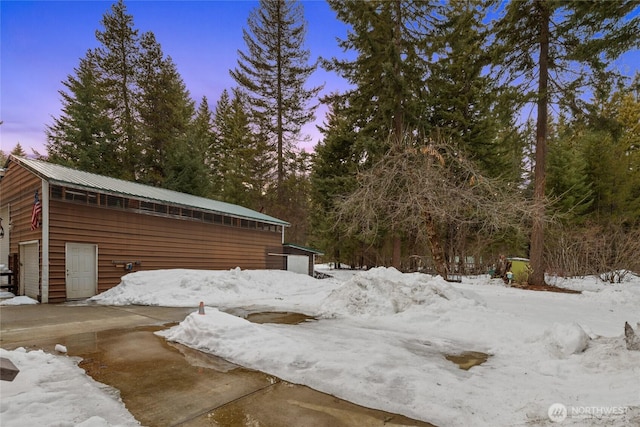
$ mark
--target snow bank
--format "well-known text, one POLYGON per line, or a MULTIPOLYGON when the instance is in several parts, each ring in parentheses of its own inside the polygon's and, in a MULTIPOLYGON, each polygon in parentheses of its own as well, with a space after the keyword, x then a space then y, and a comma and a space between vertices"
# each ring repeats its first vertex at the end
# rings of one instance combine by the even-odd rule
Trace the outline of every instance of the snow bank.
POLYGON ((557 323, 545 331, 543 341, 553 356, 561 358, 566 358, 573 354, 582 353, 588 346, 590 338, 578 323, 561 324, 557 323))
MULTIPOLYGON (((29 297, 25 296, 17 296, 19 297, 15 297, 8 299, 2 300, 0 301, 0 305, 33 305, 38 304, 38 301, 29 297)), ((9 294, 12 295, 14 294, 9 294)))
POLYGON ((42 426, 46 425, 94 427, 125 426, 135 426, 140 425, 125 408, 114 389, 94 381, 78 366, 76 359, 48 354, 41 350, 28 352, 23 348, 11 351, 0 349, 0 356, 10 359, 20 371, 12 382, 3 381, 1 389, 2 397, 0 404, 0 423, 3 427, 42 426))
MULTIPOLYGON (((603 419, 566 418, 562 426, 615 426, 640 425, 638 382, 640 375, 640 352, 627 350, 623 336, 624 321, 634 325, 640 321, 640 279, 617 285, 599 285, 592 277, 567 281, 567 287, 582 290, 583 294, 524 291, 485 277, 463 278, 463 283, 449 283, 425 274, 402 274, 393 269, 380 268, 367 271, 334 270, 334 279, 316 280, 304 275, 280 271, 211 271, 171 270, 140 272, 126 275, 119 286, 92 299, 102 304, 134 304, 194 307, 194 312, 178 325, 159 334, 169 339, 219 356, 231 362, 320 390, 364 406, 380 409, 445 426, 553 425, 547 411, 556 403, 570 408, 619 408, 620 412, 603 419), (312 315, 323 314, 320 320, 293 325, 255 324, 219 310, 234 307, 254 311, 294 311, 312 315), (488 353, 488 361, 465 372, 445 356, 458 355, 470 351, 488 353), (195 312, 200 300, 205 302, 205 316, 195 312)), ((82 413, 97 416, 59 425, 107 426, 114 422, 89 407, 82 413)), ((25 391, 22 402, 40 402, 45 382, 25 391)), ((3 383, 0 425, 7 418, 3 383)), ((44 420, 20 419, 20 425, 38 425, 44 420)), ((79 404, 77 400, 56 402, 62 408, 79 404)), ((59 370, 58 366, 40 362, 42 369, 59 370)), ((69 396, 76 396, 78 387, 70 382, 69 396)))
POLYGON ((324 280, 320 281, 309 276, 280 270, 242 270, 238 268, 224 271, 176 269, 137 272, 123 276, 119 285, 90 299, 92 301, 107 305, 166 305, 176 307, 197 307, 201 300, 206 305, 220 307, 229 306, 268 305, 275 308, 282 306, 307 314, 309 310, 315 310, 315 302, 322 299, 340 283, 334 280, 324 280))
POLYGON ((439 276, 435 277, 419 273, 402 273, 393 268, 378 267, 355 275, 330 294, 322 305, 321 312, 323 317, 350 316, 386 316, 404 312, 418 306, 427 306, 432 313, 444 312, 453 307, 475 306, 482 303, 477 296, 471 296, 455 289, 439 276))
POLYGON ((327 319, 295 325, 254 324, 244 319, 207 307, 205 316, 193 313, 177 326, 155 333, 165 338, 216 355, 236 364, 265 372, 293 383, 302 384, 358 404, 435 422, 440 425, 472 425, 474 420, 469 404, 465 402, 463 410, 451 411, 451 400, 442 398, 435 383, 439 382, 446 388, 459 387, 460 376, 458 367, 445 359, 438 341, 423 342, 408 334, 377 330, 364 323, 352 323, 342 319, 327 319))

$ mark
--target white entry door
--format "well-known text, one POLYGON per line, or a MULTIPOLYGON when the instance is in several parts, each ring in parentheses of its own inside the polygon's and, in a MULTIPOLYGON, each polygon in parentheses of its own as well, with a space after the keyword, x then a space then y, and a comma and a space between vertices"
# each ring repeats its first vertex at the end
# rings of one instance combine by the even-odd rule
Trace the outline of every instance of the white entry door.
MULTIPOLYGON (((34 299, 38 299, 40 291, 39 250, 39 241, 19 243, 20 275, 20 286, 25 295, 34 299)), ((20 290, 18 292, 20 295, 20 290)))
POLYGON ((66 289, 67 299, 79 299, 88 298, 95 295, 97 291, 97 245, 77 243, 66 243, 66 289))

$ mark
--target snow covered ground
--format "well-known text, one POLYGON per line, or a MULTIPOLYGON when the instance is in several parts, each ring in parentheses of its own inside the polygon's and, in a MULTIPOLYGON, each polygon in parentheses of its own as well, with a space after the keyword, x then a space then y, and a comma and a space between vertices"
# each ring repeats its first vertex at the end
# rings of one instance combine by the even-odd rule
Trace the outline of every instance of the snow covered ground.
MULTIPOLYGON (((623 335, 625 321, 635 327, 640 321, 640 277, 629 275, 623 284, 605 284, 592 277, 556 281, 558 286, 582 290, 582 295, 518 290, 486 276, 463 278, 463 283, 448 283, 439 278, 417 273, 404 275, 393 269, 378 268, 363 272, 323 270, 335 277, 321 280, 282 271, 255 271, 235 269, 228 271, 169 270, 133 273, 124 277, 120 285, 92 299, 99 304, 120 305, 133 304, 194 307, 194 312, 177 326, 157 333, 165 338, 220 356, 234 363, 266 372, 291 382, 303 384, 364 406, 401 414, 443 426, 546 426, 559 421, 564 425, 640 425, 640 352, 627 351, 623 335), (317 320, 295 325, 256 324, 224 312, 235 307, 250 311, 287 311, 313 315, 317 320), (464 371, 445 357, 471 351, 489 354, 487 362, 464 371), (197 313, 198 302, 205 302, 205 316, 197 313)), ((85 427, 132 424, 121 411, 110 417, 91 408, 67 408, 58 400, 50 397, 46 386, 49 366, 60 372, 68 370, 64 377, 85 383, 83 394, 114 397, 86 378, 68 357, 20 351, 0 351, 0 356, 10 356, 22 371, 13 383, 3 382, 1 392, 0 425, 46 425, 30 419, 14 422, 13 404, 53 405, 64 419, 63 413, 86 415, 85 427), (28 359, 47 358, 47 363, 32 364, 28 359)), ((77 425, 80 415, 73 418, 55 425, 77 425)), ((81 400, 69 398, 69 406, 78 405, 81 400)))

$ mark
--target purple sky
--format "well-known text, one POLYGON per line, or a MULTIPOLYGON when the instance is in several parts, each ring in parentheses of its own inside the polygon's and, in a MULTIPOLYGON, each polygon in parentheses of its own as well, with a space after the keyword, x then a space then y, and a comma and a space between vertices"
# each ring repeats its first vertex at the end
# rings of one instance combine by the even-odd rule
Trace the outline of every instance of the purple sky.
MULTIPOLYGON (((34 149, 46 155, 45 127, 61 114, 59 90, 63 89, 62 81, 75 74, 75 69, 88 50, 98 46, 94 32, 101 28, 100 21, 115 1, 90 0, 68 1, 26 1, 0 0, 0 119, 4 122, 0 129, 0 150, 8 154, 18 142, 29 155, 34 149)), ((258 5, 258 1, 232 1, 210 0, 190 1, 126 0, 128 13, 133 16, 135 28, 141 32, 153 31, 165 54, 172 57, 193 99, 198 102, 206 95, 212 110, 223 89, 230 89, 236 85, 228 72, 237 66, 237 49, 246 50, 241 29, 246 28, 249 12, 258 5)), ((302 0, 308 25, 307 44, 313 60, 319 57, 346 56, 337 45, 336 38, 345 39, 347 29, 324 0, 302 0)), ((322 95, 347 87, 343 79, 319 68, 308 82, 308 86, 326 84, 322 95)), ((640 51, 636 50, 628 53, 613 65, 629 76, 640 70, 640 51)), ((310 151, 320 137, 314 126, 322 123, 326 109, 322 106, 317 111, 317 121, 305 127, 304 132, 312 137, 311 142, 301 147, 310 151)))
MULTIPOLYGON (((101 29, 100 21, 115 1, 11 1, 1 0, 0 6, 0 119, 4 122, 0 128, 0 150, 8 154, 19 142, 28 155, 34 149, 46 155, 45 127, 60 115, 62 82, 75 73, 75 69, 88 50, 98 46, 94 31, 101 29)), ((237 49, 246 50, 242 36, 250 11, 258 5, 258 1, 160 1, 130 0, 125 2, 129 14, 133 16, 135 26, 140 32, 153 31, 165 54, 172 57, 193 99, 199 103, 204 95, 213 109, 222 91, 236 86, 228 71, 237 66, 237 49)), ((346 37, 346 26, 338 20, 326 1, 303 1, 308 28, 306 44, 314 61, 317 57, 343 56, 335 39, 346 37)), ((344 80, 319 68, 308 81, 308 86, 325 84, 324 94, 345 87, 344 80)), ((311 142, 303 146, 308 151, 317 143, 319 135, 315 130, 315 123, 304 128, 312 138, 311 142)), ((316 125, 322 123, 326 110, 318 109, 316 125)))

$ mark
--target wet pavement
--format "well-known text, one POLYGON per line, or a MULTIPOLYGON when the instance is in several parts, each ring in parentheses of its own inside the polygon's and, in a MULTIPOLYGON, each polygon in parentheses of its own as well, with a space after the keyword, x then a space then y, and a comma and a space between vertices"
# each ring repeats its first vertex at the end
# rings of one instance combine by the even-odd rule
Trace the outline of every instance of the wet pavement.
MULTIPOLYGON (((264 373, 243 368, 211 355, 177 344, 167 342, 153 333, 182 320, 197 309, 137 306, 117 307, 86 305, 0 306, 0 347, 7 349, 22 347, 53 352, 56 344, 65 345, 69 356, 82 358, 80 366, 97 381, 112 386, 117 392, 132 415, 145 426, 310 426, 431 426, 426 423, 401 416, 360 406, 300 385, 291 384, 264 373)), ((244 317, 256 322, 295 324, 312 319, 296 313, 244 313, 244 317)))

